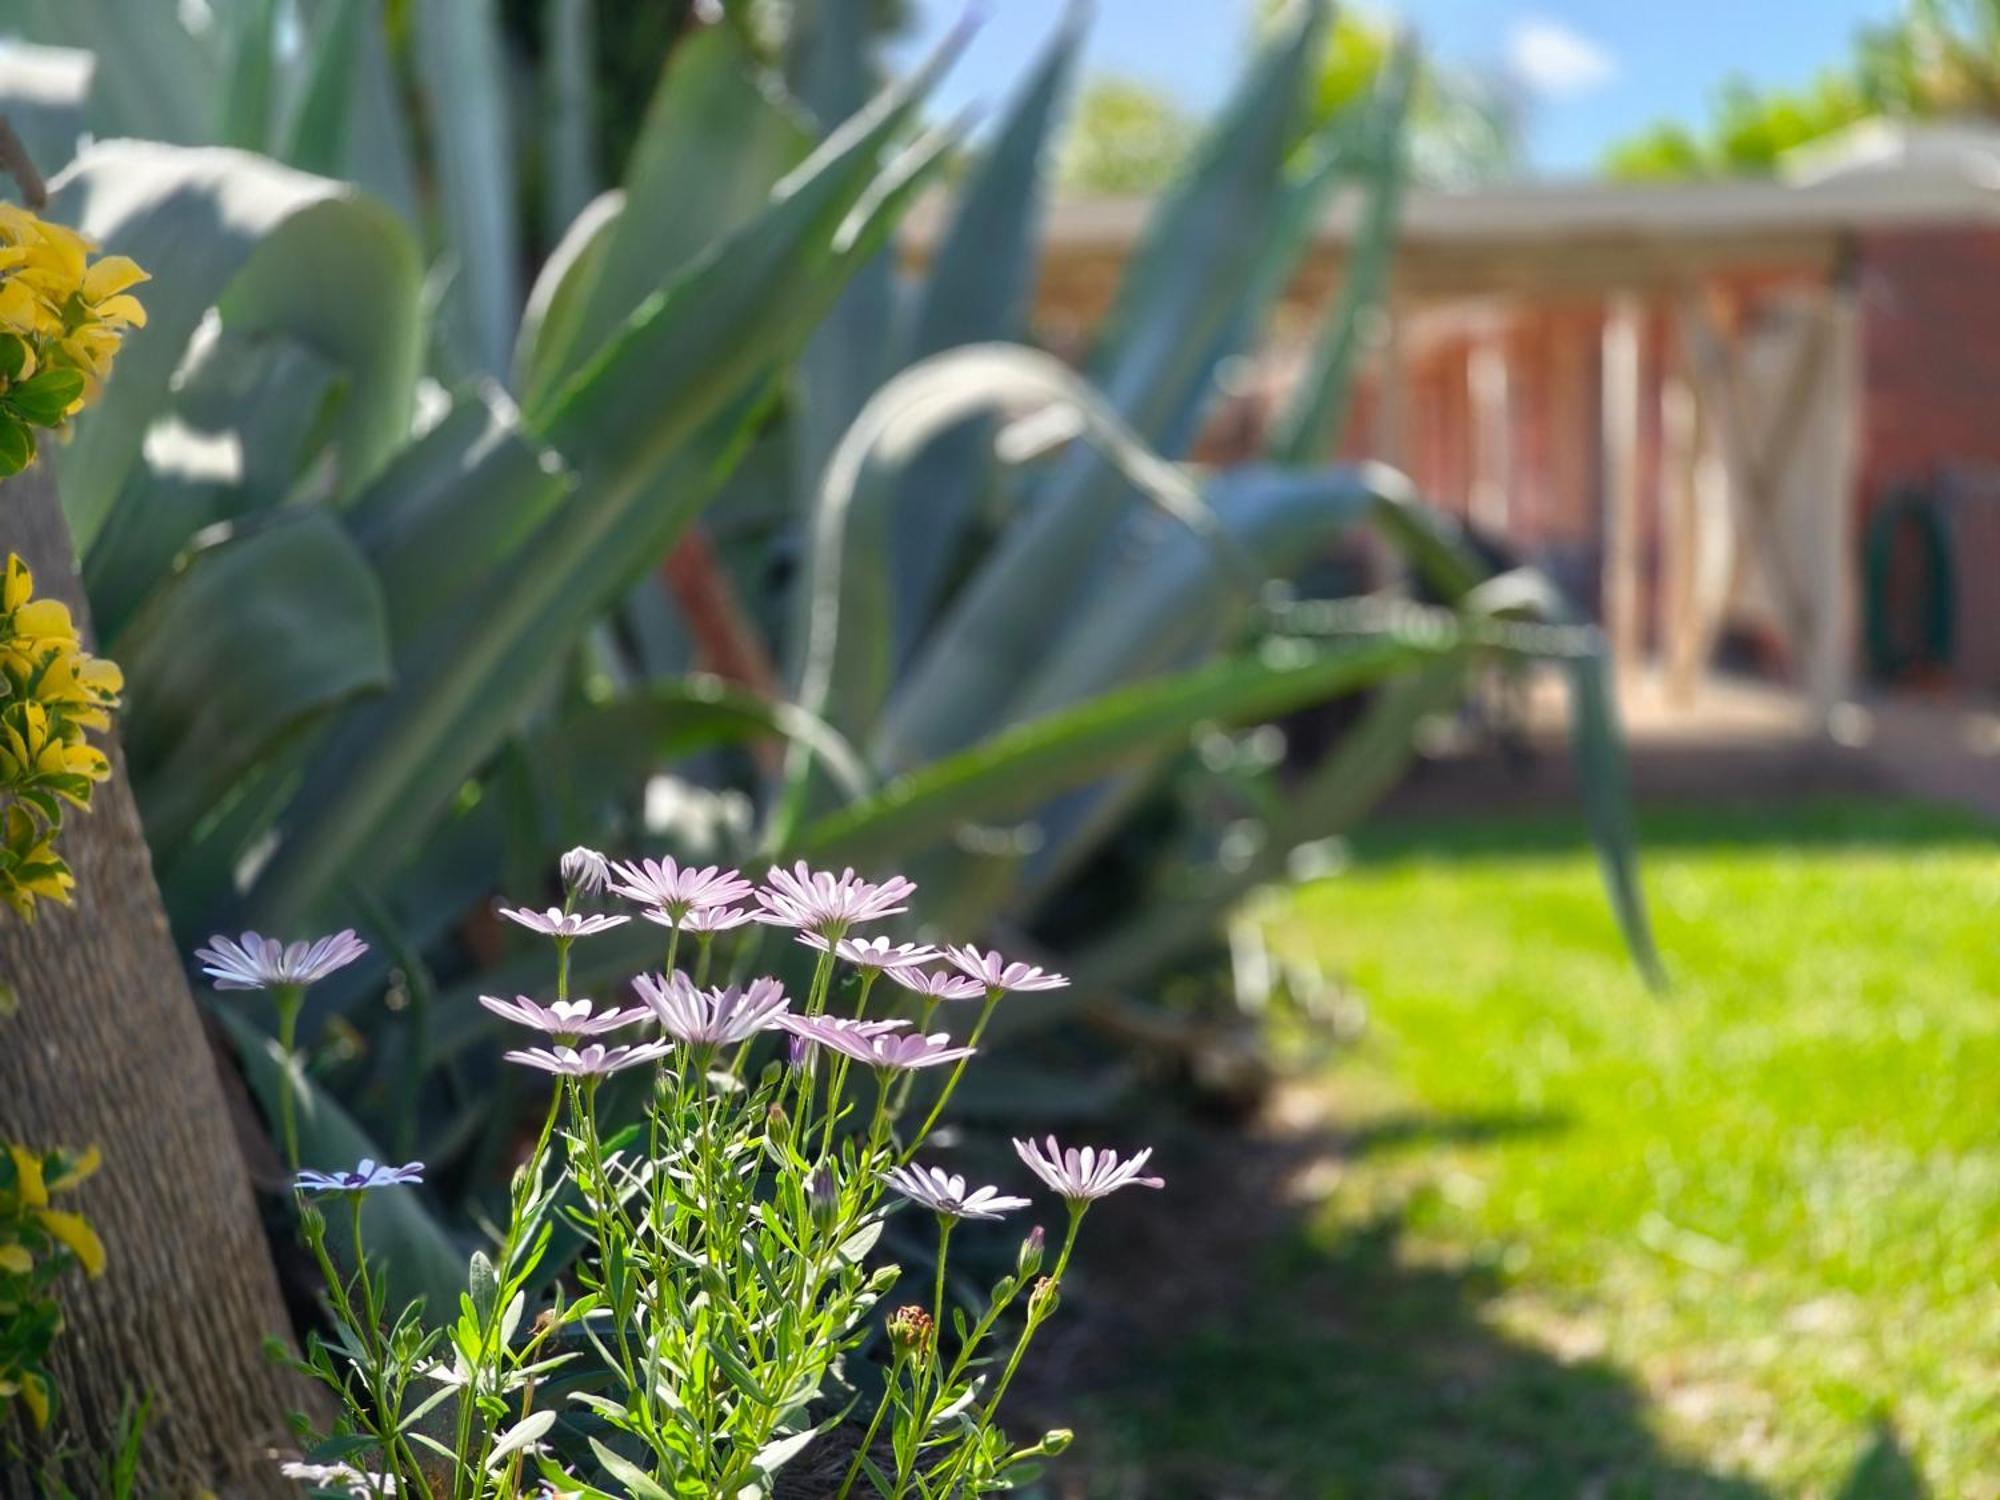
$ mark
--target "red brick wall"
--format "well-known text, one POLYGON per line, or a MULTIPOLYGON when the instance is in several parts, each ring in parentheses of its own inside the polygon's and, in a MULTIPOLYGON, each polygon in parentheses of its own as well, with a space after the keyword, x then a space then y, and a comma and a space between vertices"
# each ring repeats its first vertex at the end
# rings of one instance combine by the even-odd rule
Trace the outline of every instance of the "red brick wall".
MULTIPOLYGON (((1860 491, 1853 521, 1855 546, 1860 548, 1868 515, 1895 484, 1931 479, 1946 470, 2000 466, 2000 231, 1980 229, 1916 229, 1866 234, 1859 245, 1864 387, 1860 491)), ((1958 596, 1956 685, 1975 690, 2000 690, 2000 594, 1987 583, 2000 563, 2000 522, 1991 498, 1971 500, 1953 515, 1958 596)))

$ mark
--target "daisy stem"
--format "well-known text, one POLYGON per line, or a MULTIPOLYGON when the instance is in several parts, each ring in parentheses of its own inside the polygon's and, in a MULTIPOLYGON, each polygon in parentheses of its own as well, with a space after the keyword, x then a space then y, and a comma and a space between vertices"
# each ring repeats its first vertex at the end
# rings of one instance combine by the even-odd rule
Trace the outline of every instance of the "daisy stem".
POLYGON ((938 1098, 923 1124, 913 1136, 900 1159, 901 1163, 907 1165, 946 1109, 971 1059, 971 1049, 976 1049, 1004 991, 997 987, 989 987, 986 1002, 967 1042, 968 1054, 959 1059, 938 1098))
POLYGON ((281 1057, 279 1108, 282 1144, 289 1171, 294 1175, 300 1170, 301 1162, 297 1129, 294 1070, 298 1065, 295 1053, 296 1031, 304 996, 303 986, 279 986, 273 993, 278 1017, 278 1040, 281 1057))
MULTIPOLYGON (((822 1138, 820 1157, 822 1161, 829 1159, 832 1149, 834 1129, 850 1064, 849 1059, 842 1054, 831 1068, 828 1097, 828 1107, 822 1138)), ((879 970, 863 969, 860 978, 860 987, 853 1018, 857 1023, 865 1015, 870 991, 879 974, 879 970)))

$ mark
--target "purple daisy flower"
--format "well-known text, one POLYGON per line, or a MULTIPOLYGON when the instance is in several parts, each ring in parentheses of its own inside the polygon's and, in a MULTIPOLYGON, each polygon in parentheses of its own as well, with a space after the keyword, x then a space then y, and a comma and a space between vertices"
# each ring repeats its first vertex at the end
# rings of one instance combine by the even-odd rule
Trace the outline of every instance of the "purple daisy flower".
POLYGON ((1035 1141, 1015 1138, 1013 1144, 1018 1156, 1052 1191, 1071 1201, 1085 1202, 1097 1200, 1127 1185, 1164 1188, 1163 1178, 1139 1176, 1152 1154, 1152 1148, 1145 1148, 1121 1163, 1116 1151, 1088 1147, 1063 1149, 1052 1135, 1047 1138, 1046 1151, 1035 1141))
POLYGON ((656 908, 645 910, 640 914, 644 919, 660 925, 707 937, 756 921, 755 913, 742 908, 726 906, 689 908, 678 920, 670 912, 656 908))
POLYGON ((511 1001, 488 995, 480 995, 479 1004, 506 1020, 553 1036, 570 1038, 602 1035, 645 1020, 649 1014, 640 1007, 615 1007, 595 1013, 591 999, 558 1000, 546 1007, 525 996, 517 996, 511 1001))
POLYGON ((559 868, 562 880, 566 888, 576 894, 596 894, 604 890, 609 880, 609 869, 604 855, 584 846, 575 846, 561 857, 559 868))
POLYGON ((305 1170, 296 1173, 294 1185, 297 1189, 310 1192, 358 1192, 386 1186, 418 1184, 423 1180, 424 1164, 415 1160, 397 1168, 363 1158, 353 1170, 332 1172, 305 1170))
POLYGON ((246 931, 239 940, 220 935, 211 936, 208 946, 196 949, 194 955, 217 990, 259 990, 278 987, 303 987, 314 983, 361 957, 368 949, 351 928, 326 937, 287 944, 246 931))
POLYGON ((784 1029, 839 1052, 867 1066, 902 1070, 932 1066, 972 1056, 973 1048, 954 1046, 948 1033, 925 1036, 904 1030, 910 1024, 905 1020, 860 1021, 824 1016, 807 1018, 788 1016, 779 1022, 784 1029))
POLYGON ((998 1220, 1008 1213, 1029 1206, 1028 1199, 1001 1194, 996 1187, 984 1186, 968 1192, 965 1178, 934 1167, 905 1165, 891 1168, 885 1174, 886 1181, 898 1192, 913 1202, 940 1214, 963 1219, 998 1220))
POLYGON ((626 915, 573 913, 552 907, 544 911, 522 908, 502 907, 496 908, 500 916, 538 933, 556 938, 569 939, 592 935, 621 925, 630 920, 626 915))
POLYGON ((789 871, 773 866, 767 874, 768 884, 754 891, 759 907, 756 920, 838 938, 852 925, 905 912, 907 898, 916 891, 913 883, 897 875, 877 884, 860 879, 850 867, 838 875, 812 870, 801 860, 789 871))
POLYGON ((972 945, 954 946, 945 948, 945 957, 963 973, 991 989, 1009 992, 1047 991, 1066 987, 1069 982, 1066 976, 1023 963, 1007 961, 996 951, 983 952, 972 945))
POLYGON ((613 892, 650 907, 678 922, 695 910, 726 906, 750 893, 753 885, 735 870, 712 865, 703 867, 681 866, 671 857, 658 861, 648 859, 611 866, 616 879, 611 886, 613 892))
POLYGON ((633 981, 637 993, 668 1033, 689 1046, 735 1045, 770 1027, 787 1011, 790 1003, 777 980, 761 977, 753 980, 747 990, 735 987, 699 989, 684 975, 677 972, 667 977, 641 976, 633 981))
POLYGON ((664 1057, 672 1048, 665 1040, 648 1043, 608 1047, 595 1042, 580 1049, 558 1044, 550 1049, 534 1048, 504 1052, 503 1059, 540 1069, 556 1075, 582 1077, 603 1076, 664 1057))
POLYGON ((939 958, 939 950, 926 945, 894 942, 886 937, 829 939, 819 932, 807 930, 797 933, 797 941, 820 952, 832 951, 839 958, 864 970, 884 970, 922 965, 939 958))
POLYGON ((887 977, 906 990, 935 1000, 960 1001, 978 998, 985 994, 985 986, 977 980, 960 974, 903 967, 893 967, 885 970, 887 977))

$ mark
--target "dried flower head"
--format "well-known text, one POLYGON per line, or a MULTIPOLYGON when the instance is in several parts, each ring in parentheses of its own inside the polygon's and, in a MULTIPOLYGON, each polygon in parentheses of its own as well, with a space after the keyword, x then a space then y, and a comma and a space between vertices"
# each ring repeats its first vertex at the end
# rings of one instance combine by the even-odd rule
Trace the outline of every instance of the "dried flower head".
POLYGON ((1028 964, 1008 961, 995 951, 983 952, 975 946, 953 946, 946 947, 945 956, 961 972, 993 990, 1012 992, 1046 991, 1067 987, 1068 977, 1028 964))
POLYGON ((503 1054, 505 1060, 533 1067, 561 1076, 593 1077, 606 1075, 662 1058, 671 1050, 670 1043, 658 1041, 627 1046, 608 1047, 594 1043, 580 1049, 562 1045, 547 1049, 535 1048, 508 1051, 503 1054))
POLYGON ((287 945, 248 931, 239 940, 220 935, 211 936, 208 946, 194 950, 203 970, 217 990, 257 990, 311 985, 360 958, 369 948, 351 929, 308 942, 302 941, 287 945))
POLYGON ((735 987, 699 989, 683 974, 677 972, 665 977, 646 975, 634 980, 634 989, 668 1034, 691 1046, 733 1046, 772 1026, 788 1011, 789 1002, 780 983, 764 976, 753 980, 747 990, 735 987))
POLYGON ((297 1173, 294 1179, 295 1189, 308 1192, 360 1192, 382 1187, 422 1183, 425 1164, 413 1161, 398 1167, 383 1164, 364 1158, 352 1170, 331 1172, 304 1170, 297 1173))
POLYGON ((614 893, 651 908, 668 919, 666 925, 677 925, 694 911, 727 906, 752 892, 752 883, 734 870, 715 866, 681 866, 671 857, 658 861, 649 859, 612 865, 614 893))
POLYGON ((524 908, 502 907, 497 908, 499 916, 538 933, 561 939, 571 939, 591 935, 617 927, 630 920, 623 914, 587 914, 563 911, 553 907, 540 911, 524 908))
POLYGON ((928 1353, 935 1333, 935 1325, 930 1313, 920 1306, 906 1305, 896 1310, 887 1320, 886 1331, 893 1347, 900 1353, 921 1358, 928 1353))
POLYGON ((996 1187, 984 1186, 968 1191, 965 1177, 936 1168, 911 1164, 891 1168, 884 1176, 890 1186, 909 1200, 938 1214, 965 1219, 998 1220, 1008 1213, 1030 1205, 1028 1199, 1004 1195, 996 1187))
POLYGON ((1153 1153, 1148 1147, 1122 1162, 1115 1151, 1089 1147, 1064 1149, 1050 1135, 1045 1148, 1031 1140, 1014 1139, 1013 1145, 1021 1160, 1056 1194, 1075 1202, 1094 1201, 1130 1184, 1158 1189, 1164 1186, 1163 1178, 1139 1176, 1153 1153))
POLYGON ((801 860, 789 871, 774 866, 767 873, 768 884, 755 890, 758 921, 815 932, 824 937, 838 939, 852 925, 905 912, 907 898, 916 891, 913 883, 897 875, 877 884, 860 879, 850 867, 838 875, 812 870, 801 860))
POLYGON ((985 986, 978 981, 961 974, 944 971, 894 966, 884 971, 889 979, 906 990, 931 999, 945 1001, 961 1001, 979 998, 986 993, 985 986))
POLYGON ((590 999, 558 1000, 545 1007, 527 996, 517 996, 511 1001, 488 995, 480 995, 479 1004, 508 1021, 560 1038, 573 1038, 602 1035, 647 1020, 649 1013, 641 1007, 615 1007, 596 1012, 590 999))

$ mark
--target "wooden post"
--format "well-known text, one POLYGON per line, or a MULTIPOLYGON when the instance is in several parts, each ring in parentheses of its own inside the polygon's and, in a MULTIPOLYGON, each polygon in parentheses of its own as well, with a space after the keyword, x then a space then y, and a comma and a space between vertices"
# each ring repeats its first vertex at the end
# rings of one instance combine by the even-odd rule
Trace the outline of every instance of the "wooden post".
POLYGON ((1473 458, 1469 513, 1474 526, 1494 536, 1504 535, 1508 524, 1512 460, 1509 376, 1505 329, 1483 334, 1470 353, 1467 372, 1473 439, 1473 458))
POLYGON ((1673 706, 1686 707, 1694 702, 1701 665, 1696 657, 1695 586, 1700 440, 1698 407, 1682 368, 1676 366, 1663 382, 1661 396, 1663 525, 1662 530, 1663 572, 1657 633, 1665 659, 1666 698, 1673 706))
POLYGON ((1601 388, 1603 523, 1602 593, 1604 618, 1615 663, 1622 669, 1636 668, 1640 658, 1639 497, 1640 476, 1639 455, 1643 312, 1636 298, 1623 294, 1610 305, 1602 327, 1601 388))
POLYGON ((1409 467, 1407 374, 1403 334, 1405 310, 1403 299, 1392 294, 1383 300, 1380 310, 1381 322, 1378 355, 1378 398, 1374 447, 1378 459, 1406 473, 1409 467))
POLYGON ((1830 406, 1828 432, 1833 448, 1828 460, 1829 482, 1821 499, 1826 511, 1811 529, 1811 549, 1806 565, 1812 609, 1812 626, 1805 665, 1809 701, 1815 724, 1824 731, 1849 688, 1853 663, 1856 583, 1852 571, 1851 543, 1860 457, 1860 426, 1863 416, 1863 384, 1858 297, 1852 268, 1843 266, 1827 289, 1827 346, 1822 399, 1830 406))

